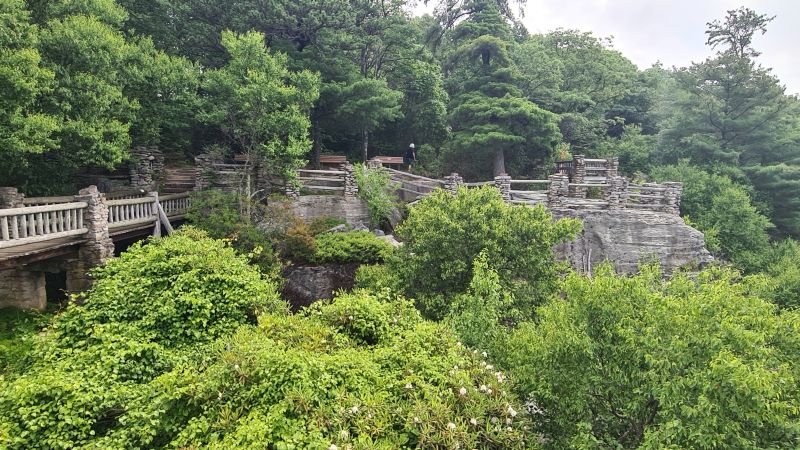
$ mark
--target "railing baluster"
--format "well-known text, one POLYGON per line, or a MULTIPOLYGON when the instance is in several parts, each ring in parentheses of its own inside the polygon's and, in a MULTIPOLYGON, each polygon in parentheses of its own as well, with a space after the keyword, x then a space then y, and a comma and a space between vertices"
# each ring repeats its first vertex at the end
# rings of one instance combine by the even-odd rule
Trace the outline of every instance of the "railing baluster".
POLYGON ((6 240, 4 241, 10 240, 9 230, 7 217, 4 217, 0 218, 0 235, 2 236, 2 240, 6 240))
POLYGON ((42 229, 41 234, 49 234, 50 232, 50 217, 49 213, 43 213, 39 216, 42 218, 42 229))
POLYGON ((19 239, 19 229, 18 216, 12 216, 11 219, 12 235, 12 239, 19 239))
POLYGON ((36 213, 35 216, 35 230, 34 235, 42 235, 44 234, 43 227, 43 220, 42 213, 36 213))

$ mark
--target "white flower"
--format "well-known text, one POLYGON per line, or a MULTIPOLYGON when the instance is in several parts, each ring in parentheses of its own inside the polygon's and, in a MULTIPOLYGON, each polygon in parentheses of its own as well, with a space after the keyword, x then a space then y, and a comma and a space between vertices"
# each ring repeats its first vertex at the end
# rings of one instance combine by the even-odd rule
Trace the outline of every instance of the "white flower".
POLYGON ((359 409, 358 406, 353 406, 350 410, 352 414, 354 414, 358 413, 359 409))
POLYGON ((483 351, 482 354, 482 355, 485 359, 488 355, 486 351, 483 351))
POLYGON ((453 430, 457 427, 456 426, 454 423, 450 422, 447 424, 447 428, 451 430, 453 430))
POLYGON ((343 440, 347 440, 350 438, 350 434, 348 430, 342 429, 339 434, 341 439, 343 440))
POLYGON ((470 421, 469 421, 471 425, 476 426, 477 426, 478 423, 476 419, 475 418, 471 418, 470 421))
POLYGON ((482 384, 479 389, 482 392, 486 392, 488 389, 488 387, 484 384, 482 384))
POLYGON ((509 432, 513 431, 512 427, 507 427, 507 431, 509 432))
POLYGON ((335 444, 331 444, 328 449, 331 450, 338 450, 338 448, 335 444))
POLYGON ((491 417, 491 419, 490 419, 493 424, 498 422, 498 418, 496 417, 491 417))
POLYGON ((513 407, 509 405, 508 408, 508 412, 511 417, 516 417, 517 413, 517 411, 513 409, 513 407))
POLYGON ((413 389, 413 385, 411 383, 407 383, 405 386, 405 390, 406 389, 410 390, 413 389))
POLYGON ((349 316, 348 317, 349 320, 353 320, 353 316, 351 315, 349 316))
POLYGON ((481 365, 482 367, 486 367, 487 365, 488 364, 484 361, 481 361, 481 365))
POLYGON ((459 369, 458 365, 454 365, 453 370, 457 370, 459 369))
POLYGON ((235 363, 234 368, 237 372, 238 371, 240 367, 237 363, 236 365, 235 363))
POLYGON ((457 347, 461 347, 462 345, 462 344, 459 340, 456 344, 457 347))
POLYGON ((486 393, 489 395, 491 395, 493 392, 494 391, 490 388, 488 388, 486 393))
POLYGON ((368 413, 367 417, 368 419, 372 419, 372 417, 373 417, 371 413, 368 413))
POLYGON ((507 418, 506 420, 506 424, 510 425, 512 423, 512 419, 511 418, 507 418))
POLYGON ((490 364, 486 366, 487 370, 493 370, 494 366, 493 368, 493 365, 490 364))
POLYGON ((417 424, 421 422, 422 421, 418 418, 420 417, 415 416, 413 419, 414 423, 417 424))
POLYGON ((467 394, 467 389, 463 387, 462 386, 459 390, 459 394, 463 396, 467 394))
POLYGON ((220 390, 220 392, 218 392, 218 399, 221 400, 222 400, 223 396, 223 394, 220 390))

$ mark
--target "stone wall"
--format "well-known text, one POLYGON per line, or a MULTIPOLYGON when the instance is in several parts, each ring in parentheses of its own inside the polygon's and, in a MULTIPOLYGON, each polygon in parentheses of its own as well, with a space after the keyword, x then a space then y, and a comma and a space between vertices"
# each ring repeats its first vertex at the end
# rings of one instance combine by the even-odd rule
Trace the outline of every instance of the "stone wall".
POLYGON ((307 221, 313 220, 318 217, 331 217, 343 219, 352 227, 365 226, 369 226, 370 222, 370 216, 369 211, 365 202, 359 198, 355 197, 348 197, 333 195, 308 195, 301 196, 291 203, 295 214, 299 217, 307 221))
POLYGON ((575 269, 588 272, 607 259, 612 262, 616 270, 623 273, 635 273, 641 261, 657 260, 668 275, 677 268, 688 265, 704 265, 714 260, 705 247, 703 233, 686 225, 679 216, 664 212, 635 211, 618 209, 614 210, 578 210, 561 208, 551 210, 555 218, 571 217, 581 219, 584 224, 582 233, 575 241, 558 246, 556 250, 560 257, 570 262, 575 269))
POLYGON ((41 272, 30 271, 18 268, 12 269, 0 270, 0 308, 13 307, 11 308, 44 310, 46 306, 45 273, 41 272))

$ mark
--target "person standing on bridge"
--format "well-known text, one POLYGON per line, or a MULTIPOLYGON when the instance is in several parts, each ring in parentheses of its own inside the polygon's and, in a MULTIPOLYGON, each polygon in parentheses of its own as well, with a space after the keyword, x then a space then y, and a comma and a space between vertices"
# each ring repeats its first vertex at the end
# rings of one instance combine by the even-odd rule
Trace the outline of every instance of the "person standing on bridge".
POLYGON ((415 162, 416 158, 415 144, 411 143, 407 149, 405 153, 404 159, 404 163, 407 167, 409 172, 411 172, 411 168, 413 163, 415 162))

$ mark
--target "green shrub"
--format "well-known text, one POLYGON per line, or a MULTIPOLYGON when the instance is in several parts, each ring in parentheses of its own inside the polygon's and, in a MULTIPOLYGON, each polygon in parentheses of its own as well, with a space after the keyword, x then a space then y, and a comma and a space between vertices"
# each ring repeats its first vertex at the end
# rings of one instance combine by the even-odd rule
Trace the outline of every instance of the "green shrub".
POLYGON ((800 382, 800 316, 794 311, 780 313, 774 305, 750 294, 748 285, 735 283, 738 274, 714 269, 700 273, 694 280, 682 275, 664 282, 660 271, 647 266, 638 277, 615 276, 610 265, 598 268, 591 279, 575 273, 566 279, 562 296, 539 309, 536 322, 523 324, 512 333, 504 361, 538 416, 535 432, 551 438, 550 448, 679 448, 736 449, 753 448, 795 449, 799 440, 800 382))
POLYGON ((31 353, 36 335, 46 324, 53 314, 19 310, 12 308, 0 309, 0 378, 4 374, 9 375, 24 372, 31 362, 31 353))
POLYGON ((92 289, 80 297, 84 305, 79 308, 71 308, 57 318, 55 325, 63 345, 75 345, 86 338, 94 325, 106 323, 131 323, 153 340, 167 347, 194 344, 200 341, 209 341, 231 332, 242 323, 254 322, 257 313, 265 311, 286 311, 286 304, 278 297, 276 285, 263 279, 259 271, 248 265, 247 258, 238 255, 222 241, 209 239, 204 232, 185 226, 170 237, 134 244, 118 258, 113 259, 93 273, 97 280, 92 289))
POLYGON ((281 245, 284 256, 298 262, 303 262, 312 260, 317 250, 317 243, 307 224, 298 219, 293 226, 288 229, 281 245))
POLYGON ((379 302, 366 291, 360 291, 353 294, 342 294, 333 302, 328 303, 320 302, 316 303, 309 309, 308 314, 335 328, 338 332, 348 336, 360 344, 372 345, 384 342, 394 336, 397 330, 408 329, 410 325, 420 321, 420 317, 412 302, 403 300, 387 302, 379 302))
POLYGON ((366 202, 370 214, 372 226, 378 227, 381 222, 390 217, 399 200, 396 195, 395 188, 391 180, 391 174, 381 168, 371 169, 362 163, 355 166, 355 175, 359 190, 358 196, 366 202))
POLYGON ((151 396, 150 385, 161 376, 189 360, 202 361, 206 356, 205 347, 217 339, 231 334, 244 324, 255 323, 258 313, 286 314, 288 306, 278 298, 275 285, 262 277, 261 273, 222 241, 209 239, 205 233, 189 226, 168 237, 137 244, 93 273, 96 278, 93 288, 78 299, 84 304, 72 306, 54 319, 50 327, 33 341, 30 367, 23 373, 5 380, 0 376, 0 448, 19 449, 67 449, 91 446, 95 448, 131 448, 126 444, 97 442, 113 430, 126 427, 121 418, 133 402, 151 396))
POLYGON ((262 315, 258 327, 242 327, 238 333, 215 344, 209 363, 190 362, 152 382, 152 396, 134 399, 120 420, 125 423, 96 441, 97 446, 135 448, 247 448, 346 449, 478 448, 489 449, 536 448, 535 437, 523 444, 530 423, 523 406, 512 393, 513 384, 476 353, 458 344, 445 326, 422 321, 407 301, 380 299, 360 291, 311 310, 305 315, 286 316, 262 315), (353 327, 342 323, 342 314, 351 314, 362 326, 353 327), (368 346, 358 345, 367 337, 375 344, 368 346))
POLYGON ((402 291, 401 286, 401 281, 397 273, 392 270, 387 264, 365 264, 358 267, 356 271, 354 287, 367 290, 374 292, 379 292, 385 290, 394 293, 399 293, 402 291))
POLYGON ((394 247, 386 241, 380 239, 370 232, 366 231, 353 231, 341 233, 324 233, 316 237, 316 251, 311 260, 316 263, 363 263, 370 264, 383 262, 392 252, 394 247))
POLYGON ((448 313, 450 300, 446 297, 466 292, 473 276, 473 261, 483 251, 499 277, 503 288, 512 292, 525 286, 526 295, 516 297, 514 306, 524 314, 533 314, 534 306, 542 303, 557 289, 560 266, 554 260, 553 246, 575 236, 580 229, 580 222, 572 219, 554 220, 544 207, 515 206, 505 203, 495 187, 484 187, 477 189, 461 188, 456 196, 442 190, 436 191, 411 208, 408 217, 396 231, 405 244, 399 250, 400 256, 391 261, 392 269, 401 274, 408 296, 415 298, 427 317, 441 319, 448 313))

